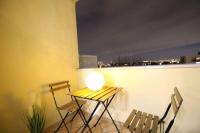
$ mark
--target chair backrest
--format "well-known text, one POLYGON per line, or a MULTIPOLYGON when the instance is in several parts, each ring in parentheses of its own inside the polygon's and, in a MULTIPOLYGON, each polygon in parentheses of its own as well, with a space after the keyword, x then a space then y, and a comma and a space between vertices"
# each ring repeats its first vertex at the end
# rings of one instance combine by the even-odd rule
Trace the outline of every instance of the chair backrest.
POLYGON ((179 110, 181 105, 182 105, 183 99, 179 92, 177 88, 175 86, 174 91, 174 92, 171 96, 171 102, 168 107, 167 110, 164 115, 162 119, 160 120, 164 120, 169 111, 169 110, 171 107, 172 105, 172 108, 174 116, 173 118, 168 125, 167 129, 166 129, 165 133, 169 133, 170 130, 173 125, 174 121, 179 110))
POLYGON ((183 99, 179 92, 177 88, 175 86, 174 90, 174 94, 171 95, 171 104, 173 108, 174 115, 175 117, 178 112, 183 101, 183 99))
POLYGON ((54 93, 60 91, 58 90, 62 90, 66 89, 68 91, 65 93, 69 93, 71 91, 70 88, 71 87, 68 80, 67 81, 63 81, 50 84, 49 85, 51 94, 52 93, 55 104, 58 109, 58 106, 54 93))
POLYGON ((50 84, 49 85, 49 86, 51 90, 49 90, 53 93, 56 91, 64 89, 68 89, 69 93, 71 91, 70 88, 71 87, 68 80, 67 81, 63 81, 50 84))

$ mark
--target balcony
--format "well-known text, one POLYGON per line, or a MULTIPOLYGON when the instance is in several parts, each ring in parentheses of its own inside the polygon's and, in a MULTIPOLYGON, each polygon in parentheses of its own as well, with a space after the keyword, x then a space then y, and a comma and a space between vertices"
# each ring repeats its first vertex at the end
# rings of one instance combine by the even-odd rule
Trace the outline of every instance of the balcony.
MULTIPOLYGON (((59 121, 60 119, 55 107, 53 99, 50 93, 49 83, 65 80, 69 80, 73 91, 77 90, 85 86, 85 79, 89 73, 94 71, 101 73, 105 79, 105 85, 122 87, 123 89, 115 98, 109 108, 114 120, 117 121, 121 130, 127 130, 121 126, 132 110, 134 108, 162 116, 170 100, 169 96, 172 92, 175 86, 179 89, 184 99, 184 101, 171 132, 174 133, 200 133, 200 128, 199 123, 200 115, 199 111, 200 91, 199 82, 200 84, 200 64, 177 65, 163 66, 143 66, 129 67, 111 68, 79 69, 77 30, 76 21, 76 0, 70 0, 60 1, 50 0, 26 1, 16 2, 16 0, 0 1, 0 32, 1 38, 0 51, 0 58, 1 62, 0 69, 0 111, 1 115, 0 120, 0 132, 5 133, 26 133, 28 130, 23 120, 23 115, 25 111, 30 111, 33 104, 41 106, 45 105, 46 109, 46 124, 45 129, 47 129, 59 121)), ((97 128, 97 132, 102 132, 102 128, 110 128, 109 132, 113 132, 113 125, 110 125, 110 121, 105 114, 103 122, 101 121, 102 126, 97 128)), ((70 101, 70 98, 64 99, 65 93, 62 93, 59 100, 66 102, 70 101)), ((93 104, 89 102, 85 109, 86 112, 90 112, 93 104)), ((78 123, 80 119, 76 118, 78 123)), ((107 132, 105 129, 103 132, 107 132)))

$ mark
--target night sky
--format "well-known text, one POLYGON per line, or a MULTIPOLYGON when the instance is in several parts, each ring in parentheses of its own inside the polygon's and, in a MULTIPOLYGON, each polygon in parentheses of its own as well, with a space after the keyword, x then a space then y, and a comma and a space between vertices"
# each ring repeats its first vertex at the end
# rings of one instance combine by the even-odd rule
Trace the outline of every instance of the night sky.
POLYGON ((200 0, 80 0, 77 4, 77 16, 78 32, 79 54, 97 55, 99 60, 109 61, 120 56, 128 56, 141 57, 147 59, 166 58, 177 57, 183 55, 195 55, 200 49, 200 0))

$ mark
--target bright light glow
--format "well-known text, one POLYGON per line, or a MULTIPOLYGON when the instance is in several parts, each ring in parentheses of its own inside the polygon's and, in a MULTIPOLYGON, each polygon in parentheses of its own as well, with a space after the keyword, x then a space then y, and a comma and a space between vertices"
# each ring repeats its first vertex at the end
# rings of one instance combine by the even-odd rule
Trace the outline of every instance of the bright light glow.
POLYGON ((90 89, 95 91, 101 89, 103 87, 104 83, 105 83, 104 78, 102 74, 95 72, 93 72, 89 74, 86 79, 86 86, 90 89))

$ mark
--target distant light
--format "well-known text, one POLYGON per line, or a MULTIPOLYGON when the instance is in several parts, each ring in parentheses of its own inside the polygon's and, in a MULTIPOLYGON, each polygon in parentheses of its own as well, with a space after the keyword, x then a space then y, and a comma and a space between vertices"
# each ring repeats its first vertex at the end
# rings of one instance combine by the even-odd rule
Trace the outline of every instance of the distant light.
POLYGON ((196 62, 196 64, 200 64, 200 62, 196 62))
POLYGON ((89 74, 86 79, 86 86, 90 89, 95 91, 101 89, 103 87, 104 83, 105 83, 104 78, 102 74, 95 72, 93 72, 89 74))

